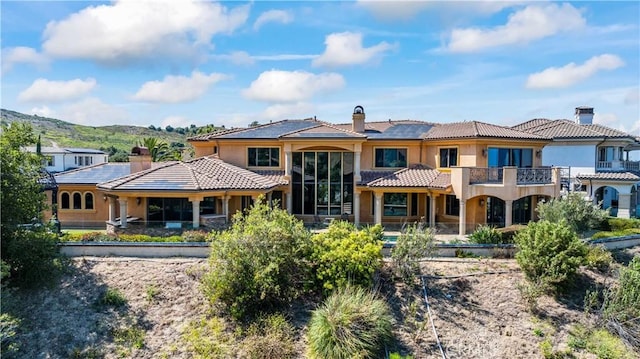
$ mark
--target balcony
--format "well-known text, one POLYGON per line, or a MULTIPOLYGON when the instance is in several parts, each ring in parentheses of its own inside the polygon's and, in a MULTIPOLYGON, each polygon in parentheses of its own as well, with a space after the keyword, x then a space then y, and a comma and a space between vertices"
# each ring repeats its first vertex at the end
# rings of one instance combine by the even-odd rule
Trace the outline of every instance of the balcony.
MULTIPOLYGON (((515 168, 516 172, 516 185, 542 184, 549 184, 553 183, 552 172, 552 168, 548 167, 543 168, 515 168)), ((504 168, 469 168, 469 184, 504 184, 504 168)), ((513 168, 508 169, 513 171, 513 168)))
POLYGON ((640 161, 625 161, 622 160, 618 161, 598 161, 596 170, 605 172, 608 171, 640 171, 640 161))

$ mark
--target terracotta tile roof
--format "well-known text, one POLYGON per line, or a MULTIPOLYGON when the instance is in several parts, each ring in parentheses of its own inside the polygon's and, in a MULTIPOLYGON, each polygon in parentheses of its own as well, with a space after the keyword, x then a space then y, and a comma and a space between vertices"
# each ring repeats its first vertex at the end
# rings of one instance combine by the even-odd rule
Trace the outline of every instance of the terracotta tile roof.
POLYGON ((393 174, 396 171, 361 171, 361 180, 358 184, 362 185, 366 185, 368 183, 373 181, 393 174))
POLYGON ((445 189, 451 185, 450 180, 450 174, 442 173, 437 170, 421 165, 415 165, 415 166, 397 171, 390 175, 378 179, 368 183, 368 187, 419 187, 430 188, 445 189))
POLYGON ((582 138, 586 139, 593 138, 628 138, 633 139, 632 135, 621 131, 597 124, 580 124, 566 119, 558 120, 553 120, 535 119, 512 127, 512 128, 555 139, 573 139, 582 138))
POLYGON ((283 170, 253 170, 253 172, 258 174, 278 184, 279 185, 286 185, 290 182, 285 178, 285 171, 283 170))
POLYGON ((636 181, 634 182, 640 181, 640 176, 634 173, 630 172, 600 172, 593 174, 577 174, 575 178, 589 180, 587 179, 598 180, 625 181, 636 181))
POLYGON ((433 127, 424 137, 426 139, 445 139, 468 138, 504 138, 511 139, 534 140, 544 140, 548 139, 547 137, 516 130, 509 127, 495 125, 477 121, 469 121, 465 122, 440 124, 433 127))
POLYGON ((107 182, 98 184, 98 188, 113 190, 154 190, 177 191, 235 190, 256 190, 269 189, 275 187, 279 184, 266 177, 254 172, 237 167, 212 157, 202 157, 191 161, 169 163, 163 166, 135 173, 107 182))

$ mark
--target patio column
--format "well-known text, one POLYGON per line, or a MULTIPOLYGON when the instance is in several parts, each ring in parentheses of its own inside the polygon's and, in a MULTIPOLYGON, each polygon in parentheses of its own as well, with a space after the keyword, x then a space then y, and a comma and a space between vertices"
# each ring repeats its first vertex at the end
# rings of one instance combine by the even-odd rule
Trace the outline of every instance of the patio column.
POLYGON ((376 192, 375 194, 374 192, 375 200, 375 224, 382 224, 382 211, 383 211, 382 207, 382 203, 383 193, 376 192))
POLYGON ((359 182, 361 181, 361 149, 359 148, 358 147, 354 153, 354 182, 358 183, 359 182))
POLYGON ((466 200, 460 199, 459 208, 459 235, 463 236, 464 235, 466 234, 466 200))
POLYGON ((291 187, 291 185, 289 185, 289 191, 290 192, 286 193, 286 208, 288 213, 290 214, 292 213, 293 201, 291 187))
POLYGON ((630 218, 631 196, 631 194, 625 194, 619 193, 618 198, 618 208, 617 217, 620 218, 630 218))
POLYGON ((291 159, 292 153, 289 149, 289 151, 285 151, 285 176, 291 176, 291 159))
POLYGON ((191 200, 192 204, 192 218, 193 228, 199 228, 200 220, 200 199, 195 199, 191 200))
POLYGON ((437 197, 433 194, 431 194, 429 203, 430 207, 429 216, 429 227, 434 228, 435 228, 436 220, 436 201, 437 197))
POLYGON ((116 213, 116 198, 114 197, 108 197, 108 201, 109 201, 108 205, 109 209, 109 222, 114 223, 115 223, 116 213))
POLYGON ((226 195, 224 196, 223 197, 223 213, 225 216, 225 223, 228 223, 229 219, 229 201, 230 197, 226 195))
POLYGON ((512 211, 513 204, 513 200, 505 200, 505 227, 512 225, 512 217, 513 209, 512 211))
POLYGON ((120 227, 123 228, 127 228, 127 206, 128 198, 124 197, 119 197, 118 200, 120 204, 120 227))
POLYGON ((359 191, 355 191, 354 194, 354 199, 353 197, 354 203, 353 202, 354 207, 353 209, 354 221, 354 225, 358 227, 360 220, 360 196, 361 192, 359 191))

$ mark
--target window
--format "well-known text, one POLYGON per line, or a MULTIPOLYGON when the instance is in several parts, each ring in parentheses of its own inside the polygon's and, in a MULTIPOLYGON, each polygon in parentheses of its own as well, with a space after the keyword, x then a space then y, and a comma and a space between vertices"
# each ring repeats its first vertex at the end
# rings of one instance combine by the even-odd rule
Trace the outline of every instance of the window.
POLYGON ((617 160, 623 160, 624 155, 624 151, 623 147, 602 146, 598 148, 598 161, 603 162, 609 162, 617 160))
POLYGON ((488 148, 488 163, 489 167, 497 167, 514 166, 520 168, 531 168, 533 165, 533 150, 524 148, 488 148))
POLYGON ((248 148, 248 166, 253 167, 279 167, 279 148, 248 148))
POLYGON ((55 156, 46 156, 46 166, 52 167, 55 166, 55 156))
POLYGON ((383 199, 384 204, 383 213, 386 216, 407 216, 407 193, 385 193, 383 199))
POLYGON ((457 148, 441 148, 440 151, 440 167, 443 168, 455 166, 457 166, 457 148))
POLYGON ((460 206, 459 198, 458 200, 455 196, 456 195, 447 195, 446 198, 446 207, 445 211, 446 215, 457 216, 459 216, 460 206))
POLYGON ((407 163, 407 149, 387 149, 379 148, 375 150, 375 167, 406 167, 407 163))
POLYGON ((82 209, 82 197, 80 193, 74 193, 73 196, 73 209, 82 209))
POLYGON ((93 200, 93 194, 89 192, 85 193, 85 209, 91 210, 94 209, 93 200))
POLYGON ((77 156, 75 157, 76 161, 75 161, 77 165, 82 166, 84 165, 84 157, 82 156, 77 156))
POLYGON ((61 194, 61 208, 64 209, 69 209, 70 207, 70 197, 69 193, 65 192, 64 192, 62 193, 61 194))

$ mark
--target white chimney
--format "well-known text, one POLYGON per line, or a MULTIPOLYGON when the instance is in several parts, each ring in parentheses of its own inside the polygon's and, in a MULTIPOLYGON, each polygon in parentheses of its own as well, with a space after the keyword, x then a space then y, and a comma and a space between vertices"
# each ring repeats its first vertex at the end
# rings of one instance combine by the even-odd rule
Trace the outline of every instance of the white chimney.
POLYGON ((352 129, 354 132, 363 133, 365 132, 365 115, 363 107, 358 105, 354 109, 354 111, 352 117, 352 129))
POLYGON ((575 112, 575 122, 582 125, 585 124, 592 124, 593 121, 594 111, 593 107, 576 107, 575 112))

